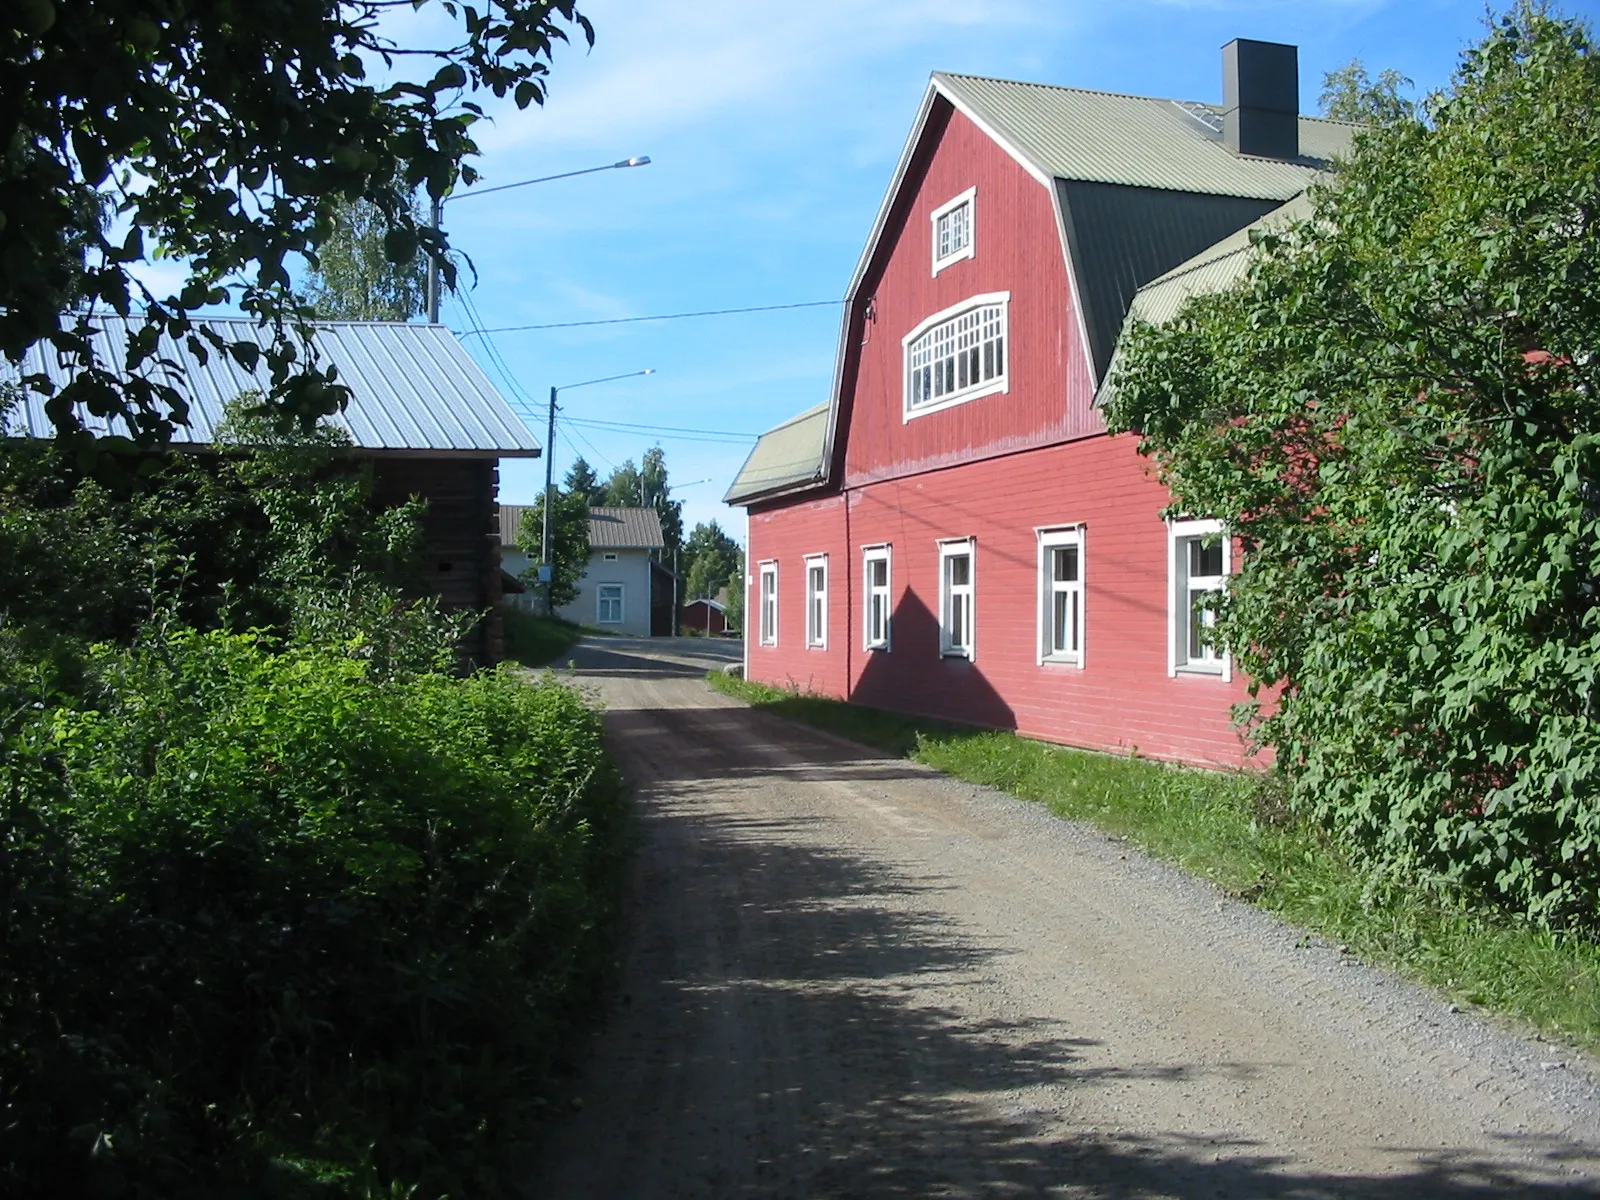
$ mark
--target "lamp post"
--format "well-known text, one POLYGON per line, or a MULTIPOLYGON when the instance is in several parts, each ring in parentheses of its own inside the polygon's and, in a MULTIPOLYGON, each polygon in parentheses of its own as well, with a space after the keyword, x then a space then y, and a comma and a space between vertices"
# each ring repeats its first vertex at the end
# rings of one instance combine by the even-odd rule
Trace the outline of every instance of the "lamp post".
MULTIPOLYGON (((460 200, 525 186, 604 171, 650 165, 650 156, 635 156, 614 163, 486 188, 466 191, 457 196, 439 197, 431 201, 430 224, 435 232, 441 230, 443 210, 446 199, 460 200)), ((428 319, 431 324, 439 323, 440 279, 438 258, 430 256, 428 269, 426 294, 428 319)))
POLYGON ((555 415, 557 411, 557 397, 559 392, 629 378, 654 374, 653 367, 636 371, 572 384, 551 387, 548 408, 547 442, 545 448, 546 468, 541 545, 541 573, 545 587, 546 617, 554 616, 551 599, 553 584, 553 564, 551 560, 552 536, 551 512, 553 505, 553 455, 555 436, 555 415))

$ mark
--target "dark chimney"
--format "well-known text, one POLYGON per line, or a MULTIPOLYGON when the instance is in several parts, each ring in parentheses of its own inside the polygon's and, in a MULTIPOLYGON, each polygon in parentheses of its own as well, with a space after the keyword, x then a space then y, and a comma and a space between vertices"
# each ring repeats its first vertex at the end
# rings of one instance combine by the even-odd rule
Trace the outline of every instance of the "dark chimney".
POLYGON ((1240 154, 1286 159, 1298 158, 1298 67, 1296 46, 1237 38, 1223 47, 1224 89, 1223 140, 1228 147, 1240 154))

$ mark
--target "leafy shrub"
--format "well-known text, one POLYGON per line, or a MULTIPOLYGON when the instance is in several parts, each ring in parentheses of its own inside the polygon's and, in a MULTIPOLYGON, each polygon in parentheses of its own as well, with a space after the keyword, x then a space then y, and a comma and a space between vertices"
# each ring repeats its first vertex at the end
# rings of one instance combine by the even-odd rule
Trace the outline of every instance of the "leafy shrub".
POLYGON ((386 677, 337 648, 276 648, 256 636, 184 631, 129 651, 102 647, 90 659, 86 702, 15 707, 0 754, 0 1191, 9 1196, 116 1195, 131 1197, 370 1195, 415 1187, 419 1196, 500 1194, 503 1165, 606 965, 623 833, 618 784, 602 752, 599 719, 575 692, 548 679, 533 686, 507 675, 386 677))
MULTIPOLYGON (((455 644, 477 617, 441 613, 436 599, 414 593, 421 544, 419 500, 381 511, 374 505, 370 464, 350 456, 348 436, 333 428, 281 431, 247 414, 254 400, 247 394, 230 407, 217 453, 144 456, 120 462, 105 454, 89 461, 89 471, 57 445, 15 441, 0 446, 0 562, 0 628, 23 656, 65 658, 95 640, 129 644, 156 616, 198 628, 263 629, 308 644, 340 644, 385 672, 423 672, 453 663, 455 644)), ((0 388, 0 419, 14 400, 0 388)))
POLYGON ((1176 322, 1125 339, 1110 424, 1141 433, 1181 511, 1222 517, 1245 551, 1218 620, 1219 634, 1256 682, 1285 688, 1255 733, 1277 749, 1295 807, 1317 818, 1381 876, 1491 898, 1552 925, 1600 926, 1600 727, 1594 707, 1600 656, 1600 272, 1600 64, 1586 28, 1523 5, 1465 57, 1450 93, 1432 99, 1427 120, 1400 119, 1364 134, 1333 185, 1313 192, 1313 217, 1294 230, 1263 236, 1252 275, 1236 291, 1191 301, 1176 322))

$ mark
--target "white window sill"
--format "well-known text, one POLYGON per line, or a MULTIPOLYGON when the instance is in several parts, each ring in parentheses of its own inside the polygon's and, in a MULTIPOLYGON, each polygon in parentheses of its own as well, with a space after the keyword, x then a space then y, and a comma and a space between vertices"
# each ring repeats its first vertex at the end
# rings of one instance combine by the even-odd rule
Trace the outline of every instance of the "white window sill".
POLYGON ((970 242, 963 249, 945 258, 934 262, 932 272, 934 277, 949 267, 959 262, 975 257, 975 244, 970 242))
POLYGON ((873 643, 864 646, 864 651, 870 653, 878 652, 885 653, 889 652, 890 648, 889 644, 885 643, 873 643))
POLYGON ((1060 666, 1081 667, 1081 658, 1076 655, 1069 656, 1063 655, 1045 655, 1040 660, 1040 665, 1051 666, 1060 666))
POLYGON ((935 401, 914 407, 906 407, 903 412, 903 423, 926 415, 944 410, 995 394, 1004 393, 1009 391, 1008 376, 1003 376, 980 387, 942 397, 935 401))
POLYGON ((1203 677, 1222 678, 1226 672, 1225 664, 1196 664, 1184 663, 1176 666, 1175 670, 1177 674, 1203 677))

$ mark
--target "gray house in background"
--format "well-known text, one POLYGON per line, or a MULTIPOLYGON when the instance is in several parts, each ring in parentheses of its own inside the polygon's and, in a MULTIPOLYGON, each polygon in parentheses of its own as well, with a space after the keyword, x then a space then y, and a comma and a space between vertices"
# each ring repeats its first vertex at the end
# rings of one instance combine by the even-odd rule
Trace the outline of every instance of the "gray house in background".
MULTIPOLYGON (((590 558, 573 602, 556 610, 561 619, 623 635, 646 636, 671 630, 653 628, 652 610, 659 605, 664 575, 670 587, 670 574, 652 561, 651 554, 665 548, 659 513, 654 508, 591 507, 589 511, 590 558)), ((501 552, 504 569, 515 577, 532 566, 532 559, 516 545, 516 535, 524 514, 536 506, 502 505, 500 509, 501 552)), ((508 596, 506 602, 533 612, 543 599, 537 585, 532 585, 522 596, 508 596)), ((669 591, 665 603, 672 604, 669 591)))

